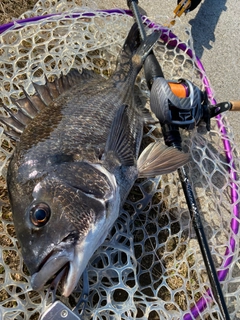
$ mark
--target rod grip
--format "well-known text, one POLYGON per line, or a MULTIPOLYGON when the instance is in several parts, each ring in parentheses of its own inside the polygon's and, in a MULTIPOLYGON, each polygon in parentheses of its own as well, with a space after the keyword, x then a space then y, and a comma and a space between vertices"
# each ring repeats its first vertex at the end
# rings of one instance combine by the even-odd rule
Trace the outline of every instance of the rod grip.
POLYGON ((230 102, 232 106, 230 110, 233 111, 240 111, 240 100, 236 101, 230 101, 230 102))

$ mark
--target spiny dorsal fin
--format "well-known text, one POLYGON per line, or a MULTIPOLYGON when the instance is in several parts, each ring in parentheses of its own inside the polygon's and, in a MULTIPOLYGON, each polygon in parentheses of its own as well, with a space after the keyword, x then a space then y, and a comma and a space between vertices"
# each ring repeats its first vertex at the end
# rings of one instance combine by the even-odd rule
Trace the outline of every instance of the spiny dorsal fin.
POLYGON ((126 105, 122 105, 116 113, 114 120, 113 120, 109 135, 106 143, 105 152, 105 159, 107 159, 108 152, 113 152, 117 157, 120 161, 122 165, 129 166, 134 165, 134 158, 132 149, 130 144, 131 138, 130 140, 131 134, 131 129, 127 112, 129 107, 126 105))
POLYGON ((18 133, 10 129, 9 130, 5 130, 4 132, 6 136, 10 137, 11 139, 15 141, 19 141, 21 136, 21 133, 18 133))
MULTIPOLYGON (((36 83, 33 83, 34 89, 35 89, 35 93, 34 96, 38 96, 38 98, 42 101, 45 106, 39 108, 38 103, 32 104, 39 110, 40 110, 45 107, 49 105, 50 105, 53 100, 52 95, 51 97, 50 91, 48 85, 47 86, 48 80, 47 83, 44 85, 40 85, 36 83)), ((30 101, 32 102, 31 100, 31 96, 29 97, 28 95, 30 101)), ((40 105, 42 106, 42 104, 40 105)))
POLYGON ((25 113, 29 118, 33 119, 36 115, 38 112, 38 110, 34 105, 31 100, 31 95, 30 97, 22 86, 23 93, 24 91, 25 97, 23 98, 21 98, 17 100, 15 100, 15 105, 25 113))
POLYGON ((150 144, 144 149, 139 158, 137 163, 138 173, 138 177, 144 177, 149 178, 164 174, 166 174, 174 171, 180 167, 186 164, 189 160, 189 154, 186 154, 173 147, 168 147, 159 142, 155 142, 150 144))
POLYGON ((50 105, 52 101, 76 84, 80 85, 81 81, 87 82, 94 78, 99 77, 96 73, 90 70, 83 69, 81 74, 76 69, 72 69, 66 76, 61 75, 61 77, 54 80, 54 82, 50 82, 46 79, 45 85, 40 85, 33 83, 36 92, 33 96, 28 95, 24 88, 22 89, 26 97, 18 99, 11 98, 12 102, 18 107, 18 111, 14 114, 8 107, 4 106, 5 109, 8 113, 10 117, 0 116, 0 122, 4 123, 9 128, 5 131, 6 135, 10 136, 14 140, 19 140, 21 134, 26 126, 36 115, 40 111, 50 105))
MULTIPOLYGON (((5 106, 3 106, 5 110, 9 113, 10 116, 16 118, 20 122, 25 125, 33 118, 23 110, 20 108, 18 108, 18 112, 14 113, 13 114, 12 110, 5 106)), ((11 100, 14 105, 17 105, 17 103, 15 99, 11 97, 10 98, 11 100)))

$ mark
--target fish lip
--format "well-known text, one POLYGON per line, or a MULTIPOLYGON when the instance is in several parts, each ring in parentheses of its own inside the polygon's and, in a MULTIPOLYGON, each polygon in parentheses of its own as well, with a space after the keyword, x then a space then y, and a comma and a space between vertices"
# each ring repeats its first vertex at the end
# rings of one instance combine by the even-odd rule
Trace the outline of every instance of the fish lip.
POLYGON ((64 268, 66 268, 66 265, 71 262, 74 258, 74 248, 69 245, 69 243, 67 244, 63 242, 62 242, 52 250, 41 262, 39 266, 38 271, 31 275, 31 283, 32 289, 37 291, 41 290, 48 280, 57 273, 64 268))
POLYGON ((68 264, 71 259, 72 258, 65 252, 56 252, 58 253, 53 253, 43 265, 42 268, 31 276, 31 285, 33 290, 37 290, 37 291, 41 290, 48 280, 57 273, 68 264))

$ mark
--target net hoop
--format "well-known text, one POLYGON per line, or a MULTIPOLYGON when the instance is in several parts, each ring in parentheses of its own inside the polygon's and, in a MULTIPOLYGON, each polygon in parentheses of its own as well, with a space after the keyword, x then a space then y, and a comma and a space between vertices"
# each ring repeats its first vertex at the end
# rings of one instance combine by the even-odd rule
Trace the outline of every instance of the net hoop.
MULTIPOLYGON (((144 24, 150 29, 161 31, 160 39, 165 43, 167 43, 173 47, 177 48, 186 53, 190 59, 195 59, 194 63, 201 75, 203 84, 209 100, 212 105, 216 105, 216 101, 213 97, 213 91, 203 65, 199 58, 194 53, 192 49, 185 43, 181 42, 177 36, 168 28, 149 20, 146 16, 142 16, 144 24)), ((131 10, 119 9, 109 9, 107 10, 98 10, 86 12, 76 12, 64 15, 60 13, 33 17, 25 19, 20 19, 0 26, 0 34, 4 33, 5 31, 18 29, 26 25, 46 19, 46 20, 52 17, 77 18, 81 18, 92 17, 99 13, 105 14, 106 16, 114 14, 133 16, 131 10)), ((219 131, 222 135, 222 142, 224 146, 226 160, 229 165, 229 171, 232 181, 236 181, 237 177, 234 161, 233 152, 227 133, 227 130, 222 116, 218 115, 216 119, 219 131)), ((235 182, 231 182, 231 194, 232 212, 235 218, 232 219, 230 223, 230 230, 236 235, 239 230, 239 224, 238 220, 240 217, 240 211, 236 203, 238 199, 238 187, 235 182)), ((234 253, 236 245, 236 242, 233 236, 230 236, 228 245, 225 252, 226 262, 220 267, 224 269, 218 272, 218 277, 220 282, 225 280, 234 256, 229 256, 230 253, 234 253)), ((205 300, 202 296, 190 310, 191 311, 183 316, 184 320, 190 320, 198 317, 200 313, 204 311, 207 306, 206 298, 205 300)), ((206 294, 212 297, 211 289, 206 290, 206 294)))

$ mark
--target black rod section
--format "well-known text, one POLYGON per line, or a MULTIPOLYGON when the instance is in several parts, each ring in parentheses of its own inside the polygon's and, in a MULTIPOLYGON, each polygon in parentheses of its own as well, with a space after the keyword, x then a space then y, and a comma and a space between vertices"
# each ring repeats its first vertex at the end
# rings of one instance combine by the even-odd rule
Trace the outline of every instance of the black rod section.
MULTIPOLYGON (((191 185, 184 167, 178 169, 179 178, 181 182, 185 197, 196 234, 203 258, 208 275, 214 297, 219 306, 222 314, 225 320, 230 320, 230 318, 224 297, 211 254, 199 212, 193 192, 191 185)), ((161 123, 163 134, 166 145, 175 147, 181 150, 181 138, 178 127, 169 125, 164 125, 161 123)), ((146 34, 139 11, 138 6, 138 0, 127 0, 127 4, 132 11, 136 22, 137 22, 141 38, 143 41, 146 37, 146 34)), ((160 66, 156 58, 152 62, 150 70, 161 70, 161 74, 160 77, 164 77, 160 66), (155 62, 157 65, 154 66, 155 62)), ((148 84, 150 88, 152 84, 150 81, 148 84)), ((152 78, 152 82, 156 76, 156 74, 152 78)), ((154 56, 153 52, 150 53, 154 56)), ((150 76, 148 73, 148 79, 150 76)))
POLYGON ((146 33, 144 28, 143 25, 141 16, 139 12, 138 4, 138 0, 127 0, 127 4, 130 9, 133 13, 133 16, 135 20, 137 23, 139 30, 142 41, 143 40, 146 38, 146 33))
MULTIPOLYGON (((184 167, 178 168, 178 173, 184 193, 190 214, 193 225, 205 265, 211 286, 212 292, 214 297, 225 320, 230 320, 230 318, 226 304, 221 287, 216 270, 209 247, 204 229, 199 211, 197 205, 190 182, 184 167)), ((172 125, 162 125, 162 131, 166 145, 174 147, 182 151, 181 144, 181 138, 178 126, 172 125)))
POLYGON ((212 291, 215 298, 218 304, 224 319, 230 320, 230 318, 226 304, 221 287, 217 274, 208 244, 202 222, 193 193, 189 180, 184 167, 180 167, 178 171, 179 176, 185 196, 191 217, 196 234, 201 251, 206 268, 211 286, 212 291))

